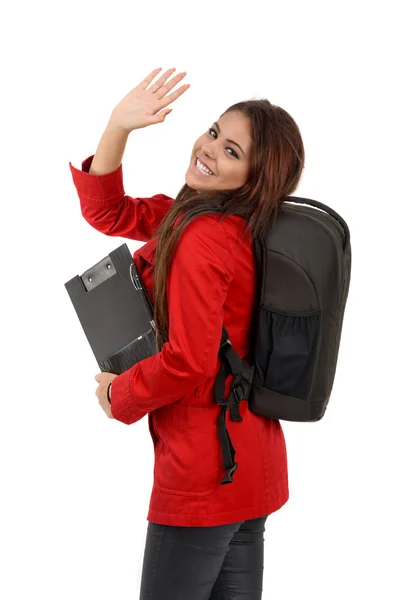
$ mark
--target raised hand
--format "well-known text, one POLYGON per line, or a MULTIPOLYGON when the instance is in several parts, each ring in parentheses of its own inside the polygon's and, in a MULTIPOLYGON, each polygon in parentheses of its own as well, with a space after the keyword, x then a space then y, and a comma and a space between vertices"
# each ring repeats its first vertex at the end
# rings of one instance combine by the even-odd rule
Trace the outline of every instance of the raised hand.
POLYGON ((186 76, 186 72, 179 73, 167 83, 167 79, 176 69, 170 68, 151 85, 153 80, 162 69, 156 69, 149 74, 143 81, 129 92, 113 110, 109 122, 110 125, 115 125, 129 133, 135 129, 139 129, 154 124, 163 122, 166 116, 173 109, 164 109, 185 92, 190 86, 190 84, 183 85, 169 95, 165 95, 170 91, 186 76))

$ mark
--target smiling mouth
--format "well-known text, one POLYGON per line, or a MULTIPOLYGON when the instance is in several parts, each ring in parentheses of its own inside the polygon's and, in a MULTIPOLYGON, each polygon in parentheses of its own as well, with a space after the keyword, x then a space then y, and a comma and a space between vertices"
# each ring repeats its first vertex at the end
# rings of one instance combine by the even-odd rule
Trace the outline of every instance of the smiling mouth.
POLYGON ((216 176, 213 174, 206 174, 199 170, 196 165, 198 158, 199 157, 195 156, 193 162, 193 168, 196 173, 201 175, 205 177, 211 177, 216 176))

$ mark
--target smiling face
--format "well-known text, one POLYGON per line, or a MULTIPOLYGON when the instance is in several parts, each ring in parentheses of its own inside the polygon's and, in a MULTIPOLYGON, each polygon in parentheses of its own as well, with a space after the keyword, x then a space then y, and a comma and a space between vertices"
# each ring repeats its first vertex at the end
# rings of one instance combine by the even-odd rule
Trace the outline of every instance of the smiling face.
POLYGON ((250 121, 240 112, 236 110, 226 113, 221 117, 200 137, 196 141, 193 147, 190 164, 185 177, 187 185, 198 191, 231 190, 239 188, 245 184, 249 176, 250 169, 251 133, 250 121), (196 166, 197 158, 211 171, 213 175, 199 171, 196 166))

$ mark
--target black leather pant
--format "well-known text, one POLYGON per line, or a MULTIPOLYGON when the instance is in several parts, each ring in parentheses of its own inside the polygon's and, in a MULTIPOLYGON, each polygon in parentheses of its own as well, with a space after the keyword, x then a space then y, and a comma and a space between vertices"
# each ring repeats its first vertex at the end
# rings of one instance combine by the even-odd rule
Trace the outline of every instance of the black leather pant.
POLYGON ((141 600, 261 600, 264 562, 264 540, 265 522, 268 515, 258 518, 226 525, 207 527, 183 527, 162 525, 149 522, 144 554, 140 596, 141 600))

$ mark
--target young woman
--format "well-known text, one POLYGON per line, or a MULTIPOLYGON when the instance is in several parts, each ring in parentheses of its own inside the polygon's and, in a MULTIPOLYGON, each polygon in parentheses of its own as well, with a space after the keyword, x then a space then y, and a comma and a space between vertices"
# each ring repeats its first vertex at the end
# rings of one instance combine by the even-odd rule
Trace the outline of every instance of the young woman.
MULTIPOLYGON (((175 199, 161 193, 146 199, 125 195, 121 162, 130 131, 162 122, 171 110, 166 108, 189 88, 188 84, 167 95, 187 74, 182 72, 166 82, 175 69, 170 69, 152 84, 160 69, 156 69, 136 87, 115 107, 95 154, 83 161, 81 171, 69 164, 80 201, 82 214, 88 223, 104 234, 147 242, 133 256, 152 301, 160 351, 121 374, 101 373, 94 377, 99 384, 95 394, 107 415, 129 425, 147 415, 155 452, 154 482, 147 519, 149 523, 143 565, 140 600, 214 600, 226 598, 260 599, 262 593, 265 521, 268 515, 282 507, 289 499, 286 444, 279 420, 263 418, 249 411, 246 401, 240 403, 242 422, 226 420, 239 465, 233 483, 221 486, 224 469, 216 422, 221 410, 214 397, 214 379, 221 366, 218 354, 223 323, 228 330, 233 347, 243 358, 248 355, 255 291, 255 265, 252 250, 252 237, 273 217, 282 198, 293 193, 298 185, 304 164, 304 149, 299 129, 289 113, 265 99, 244 101, 230 107, 194 142, 185 183, 175 199)), ((226 383, 227 395, 233 378, 229 376, 226 383)))

